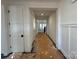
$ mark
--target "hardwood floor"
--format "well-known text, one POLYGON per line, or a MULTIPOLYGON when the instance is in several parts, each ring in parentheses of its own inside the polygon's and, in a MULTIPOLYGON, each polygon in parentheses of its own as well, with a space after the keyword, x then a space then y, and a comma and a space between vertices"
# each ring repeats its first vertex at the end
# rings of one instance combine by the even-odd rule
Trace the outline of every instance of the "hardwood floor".
POLYGON ((57 47, 56 49, 54 45, 48 37, 48 36, 43 33, 38 33, 36 36, 36 37, 33 44, 33 49, 34 47, 33 52, 36 52, 34 53, 15 53, 11 55, 7 58, 5 59, 64 59, 64 57, 57 49, 57 47))

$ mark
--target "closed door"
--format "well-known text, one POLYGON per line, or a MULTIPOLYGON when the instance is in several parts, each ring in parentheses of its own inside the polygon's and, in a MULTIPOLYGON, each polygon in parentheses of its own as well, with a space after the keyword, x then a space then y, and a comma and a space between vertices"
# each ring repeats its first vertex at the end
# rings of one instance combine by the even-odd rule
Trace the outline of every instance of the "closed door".
POLYGON ((9 23, 10 27, 9 25, 10 29, 10 34, 11 44, 11 48, 12 52, 24 52, 24 32, 23 19, 23 11, 22 6, 9 6, 9 12, 8 10, 9 14, 9 23))

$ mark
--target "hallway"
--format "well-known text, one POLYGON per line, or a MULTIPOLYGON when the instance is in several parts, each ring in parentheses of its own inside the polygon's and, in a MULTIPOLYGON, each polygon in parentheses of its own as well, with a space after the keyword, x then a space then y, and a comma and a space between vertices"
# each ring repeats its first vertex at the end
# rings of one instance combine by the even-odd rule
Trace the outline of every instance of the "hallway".
POLYGON ((66 57, 68 59, 77 59, 77 5, 77 0, 0 0, 2 1, 1 4, 1 58, 4 59, 6 57, 8 59, 40 59, 66 59, 63 57, 66 57), (45 32, 46 34, 42 33, 45 32), (14 52, 13 53, 13 54, 10 53, 14 52))
POLYGON ((8 58, 7 59, 13 58, 14 59, 64 59, 64 56, 56 49, 58 48, 55 48, 54 44, 53 44, 46 34, 45 34, 41 32, 40 32, 36 35, 33 46, 34 48, 32 52, 34 53, 15 53, 13 56, 13 54, 8 58))

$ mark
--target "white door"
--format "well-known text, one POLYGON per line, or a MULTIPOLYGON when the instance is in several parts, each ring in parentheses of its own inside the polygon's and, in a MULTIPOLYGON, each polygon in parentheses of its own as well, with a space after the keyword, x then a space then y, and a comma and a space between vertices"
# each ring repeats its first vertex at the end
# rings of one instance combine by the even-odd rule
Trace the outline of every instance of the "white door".
POLYGON ((9 12, 8 10, 9 14, 10 26, 10 33, 11 37, 10 35, 11 42, 11 46, 12 52, 24 52, 24 34, 23 30, 24 32, 23 21, 23 12, 22 8, 23 10, 22 6, 9 6, 9 12))

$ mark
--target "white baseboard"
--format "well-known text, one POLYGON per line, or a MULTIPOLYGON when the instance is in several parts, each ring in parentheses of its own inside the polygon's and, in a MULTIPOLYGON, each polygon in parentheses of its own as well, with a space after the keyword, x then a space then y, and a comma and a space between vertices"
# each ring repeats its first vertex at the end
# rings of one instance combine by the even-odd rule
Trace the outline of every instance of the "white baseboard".
POLYGON ((62 49, 60 49, 61 51, 67 59, 69 59, 69 55, 62 49))
POLYGON ((59 50, 62 52, 67 59, 77 59, 77 53, 73 51, 69 54, 67 54, 64 50, 60 48, 59 50))
POLYGON ((74 51, 73 50, 70 54, 70 59, 77 59, 77 53, 74 51))

